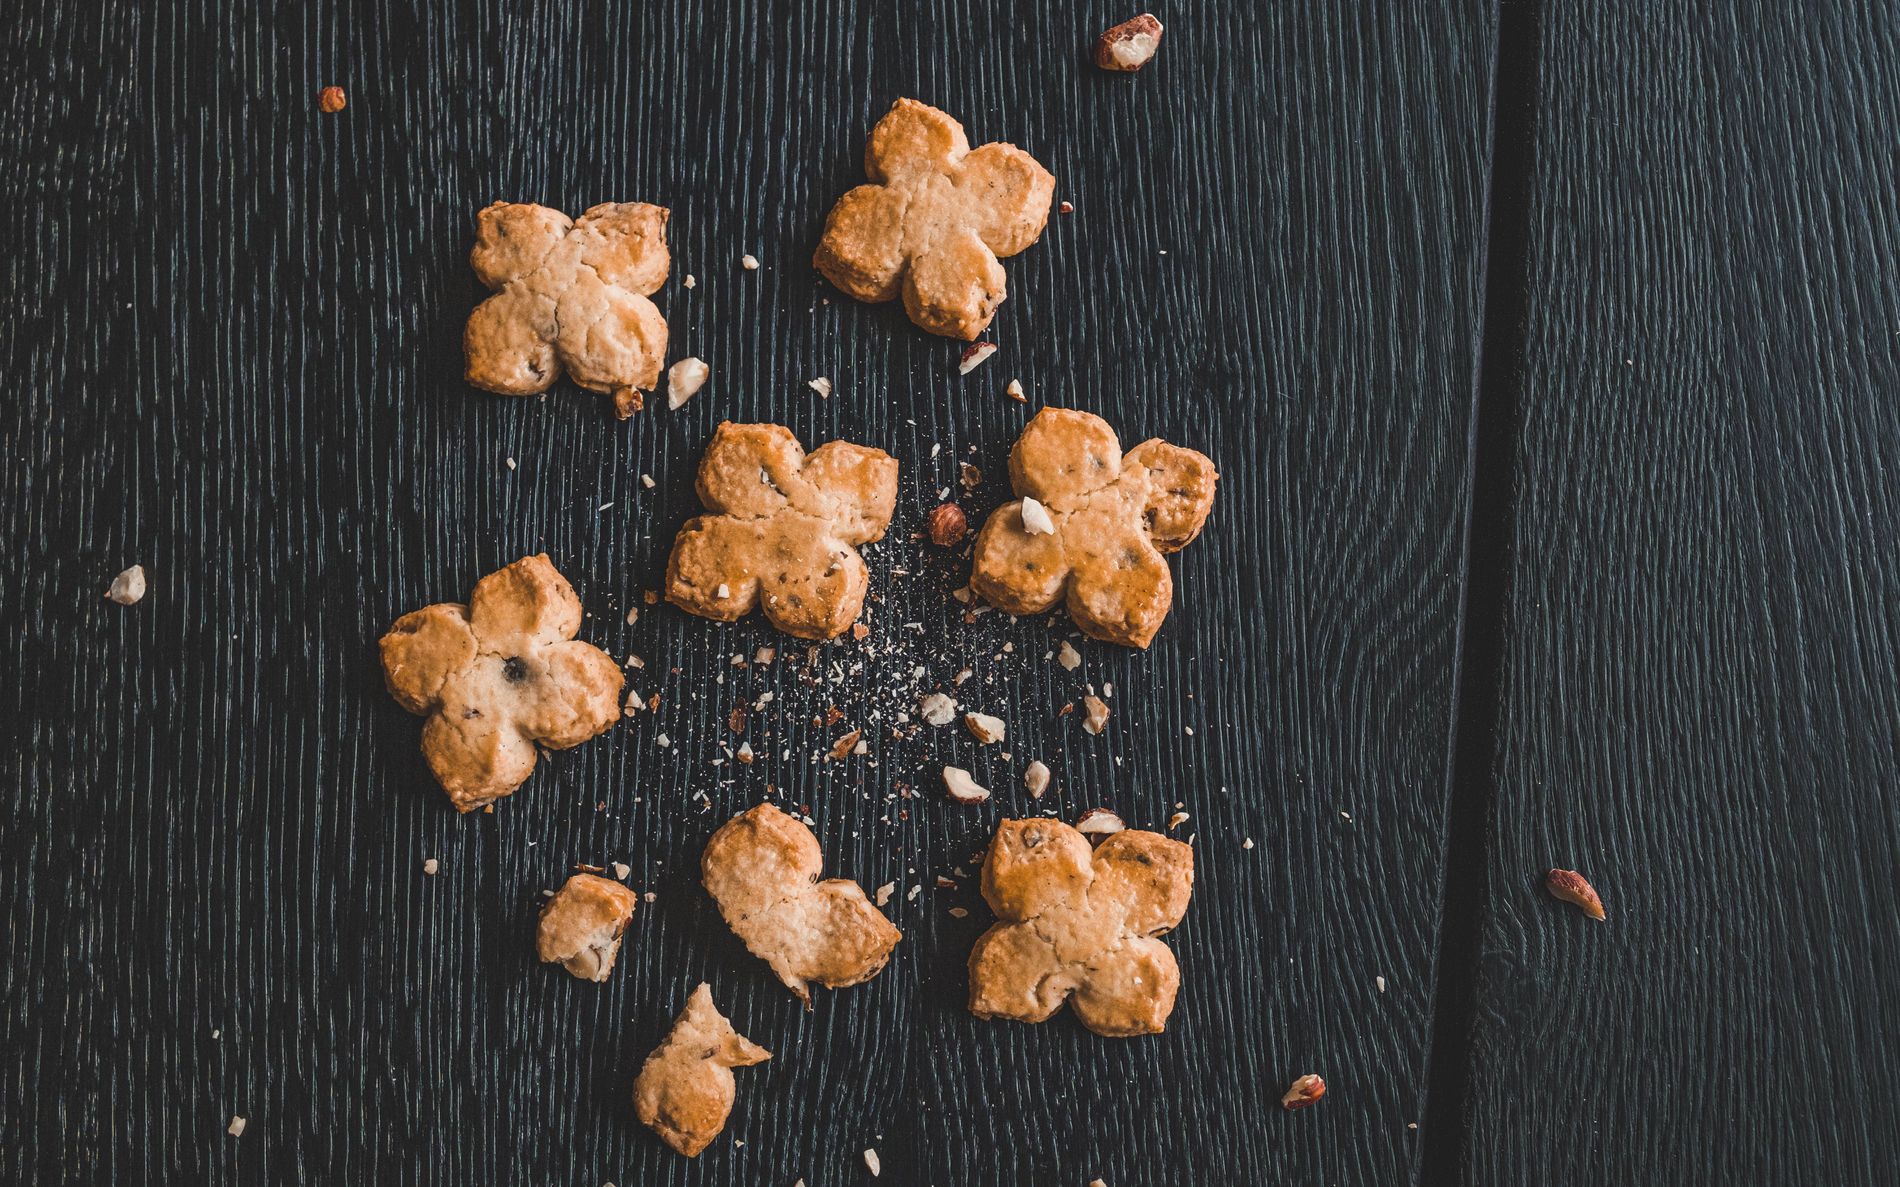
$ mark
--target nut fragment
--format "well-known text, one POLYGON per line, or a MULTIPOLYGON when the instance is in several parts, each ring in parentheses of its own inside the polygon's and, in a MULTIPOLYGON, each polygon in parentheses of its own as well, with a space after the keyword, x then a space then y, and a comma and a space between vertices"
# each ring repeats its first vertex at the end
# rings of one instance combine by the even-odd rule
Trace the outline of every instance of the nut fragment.
POLYGON ((247 1118, 241 1115, 233 1115, 227 1129, 227 1134, 233 1137, 241 1137, 247 1126, 247 1118))
POLYGON ((1031 761, 1024 774, 1024 784, 1034 798, 1039 798, 1046 792, 1051 780, 1051 771, 1041 760, 1031 761))
POLYGON ((1026 392, 1020 379, 1011 379, 1007 385, 1005 391, 1006 395, 1015 402, 1022 403, 1026 402, 1026 392))
POLYGON ((332 85, 321 88, 318 98, 319 110, 326 114, 333 114, 341 111, 347 106, 347 99, 345 91, 339 86, 332 85))
POLYGON ((742 268, 749 271, 757 270, 760 266, 758 259, 750 253, 742 254, 740 262, 742 268))
POLYGON ((1547 888, 1554 897, 1574 904, 1593 920, 1603 920, 1606 916, 1600 897, 1591 884, 1576 871, 1552 868, 1548 873, 1546 879, 1547 888))
POLYGON ((959 375, 966 375, 991 357, 998 349, 996 343, 981 341, 972 344, 962 352, 958 365, 959 375))
POLYGON ((1071 643, 1065 640, 1062 643, 1058 653, 1058 663, 1066 670, 1072 671, 1079 667, 1082 661, 1081 655, 1071 643))
POLYGON ((709 365, 696 356, 682 359, 673 364, 668 371, 668 409, 676 410, 681 407, 705 385, 710 373, 709 365))
POLYGON ((834 390, 832 382, 828 377, 819 377, 808 381, 807 386, 824 398, 828 399, 834 390))
POLYGON ((1084 714, 1083 727, 1090 735, 1099 735, 1103 732, 1110 714, 1108 706, 1098 697, 1090 695, 1082 699, 1084 714))
POLYGON ((840 760, 850 756, 860 743, 862 733, 861 729, 854 729, 839 737, 834 743, 829 752, 829 758, 840 760))
POLYGON ((927 521, 927 531, 932 542, 941 547, 949 548, 955 546, 968 534, 967 516, 960 507, 953 503, 944 503, 935 508, 930 514, 927 521))
POLYGON ((147 590, 146 577, 142 565, 134 565, 120 572, 110 584, 105 597, 121 605, 134 605, 144 597, 147 590))
POLYGON ((966 712, 963 719, 967 729, 980 743, 989 744, 1002 741, 1006 735, 1006 726, 1001 718, 976 712, 966 712))
POLYGON ((1130 72, 1139 70, 1155 56, 1164 31, 1163 25, 1151 14, 1144 13, 1105 31, 1098 40, 1096 62, 1100 68, 1113 71, 1130 72))
POLYGON ((949 696, 940 692, 933 692, 922 697, 920 703, 920 711, 925 723, 935 726, 947 725, 956 716, 956 702, 949 696))
POLYGON ((1125 823, 1119 815, 1105 808, 1095 808, 1085 813, 1078 821, 1075 827, 1077 831, 1093 838, 1099 838, 1123 831, 1126 827, 1125 823))
POLYGON ((1327 1089, 1325 1081, 1318 1075, 1308 1073, 1297 1078, 1282 1097, 1282 1104, 1285 1109, 1292 1110, 1311 1106, 1323 1098, 1327 1089))
POLYGON ((875 1149, 867 1148, 863 1153, 863 1159, 873 1178, 878 1177, 881 1173, 881 1162, 875 1149))
POLYGON ((1055 524, 1047 508, 1034 498, 1026 497, 1021 502, 1021 520, 1026 534, 1054 534, 1055 524))
POLYGON ((986 801, 991 795, 990 791, 977 783, 969 771, 959 768, 947 766, 942 769, 948 796, 954 801, 961 804, 976 804, 986 801))

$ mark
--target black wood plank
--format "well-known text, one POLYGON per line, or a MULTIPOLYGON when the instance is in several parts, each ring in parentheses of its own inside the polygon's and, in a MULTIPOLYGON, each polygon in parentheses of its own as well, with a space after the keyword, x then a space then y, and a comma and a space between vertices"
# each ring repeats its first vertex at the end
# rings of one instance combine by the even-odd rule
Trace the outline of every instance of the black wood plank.
POLYGON ((7 558, 0 617, 23 628, 25 659, 0 682, 14 744, 0 829, 8 958, 0 967, 0 1180, 45 1182, 862 1182, 867 1147, 894 1183, 1397 1183, 1412 1173, 1424 1076, 1479 296, 1491 13, 1475 2, 1389 10, 1350 4, 1181 8, 1157 63, 1132 79, 1095 71, 1088 44, 1122 10, 961 2, 814 6, 62 4, 33 0, 3 30, 5 276, 7 558), (1100 411, 1132 442, 1156 434, 1212 453, 1225 473, 1209 532, 1176 560, 1177 610, 1146 655, 1086 644, 1075 674, 1052 663, 1064 625, 957 617, 968 564, 910 540, 965 459, 989 475, 966 503, 978 515, 1007 498, 1004 458, 1023 422, 1045 400, 1100 411), (1200 860, 1196 901, 1174 942, 1186 983, 1168 1035, 1121 1043, 1089 1036, 1065 1016, 1038 1029, 977 1022, 962 1009, 962 960, 988 916, 964 872, 1002 815, 1102 805, 1158 827, 1181 805, 1200 860), (583 636, 647 660, 631 682, 663 707, 547 764, 492 816, 456 818, 419 760, 416 723, 382 692, 373 641, 400 611, 462 595, 483 572, 545 548, 590 609, 583 636), (812 444, 838 435, 892 449, 904 466, 898 525, 873 555, 872 637, 805 653, 753 623, 723 629, 658 607, 623 621, 657 580, 711 426, 724 418, 782 420, 812 444), (481 293, 465 262, 474 211, 499 196, 564 206, 637 197, 670 205, 676 271, 660 296, 678 355, 710 360, 713 382, 688 408, 615 423, 604 400, 562 385, 544 401, 488 397, 460 384, 459 330, 481 293), (995 360, 959 379, 956 345, 915 332, 897 311, 834 299, 806 264, 830 201, 859 178, 863 136, 892 99, 911 94, 1038 154, 1077 209, 1010 267, 995 360), (802 1010, 723 929, 694 872, 704 838, 772 786, 810 810, 837 873, 900 888, 889 909, 907 937, 882 977, 802 1010), (631 1077, 697 978, 776 1059, 744 1073, 728 1137, 694 1164, 674 1157, 631 1119, 631 1077), (532 963, 533 911, 574 862, 622 860, 649 891, 612 982, 586 986, 532 963), (963 700, 1009 720, 1011 742, 984 752, 954 729, 892 740, 893 714, 968 665, 963 700), (999 794, 981 811, 946 805, 932 770, 968 764, 999 794), (777 694, 747 727, 759 764, 724 763, 729 709, 777 694), (1110 731, 1091 740, 1057 710, 1112 684, 1110 731), (1333 1082, 1325 1107, 1286 1116, 1277 1095, 1306 1070, 1333 1082), (113 572, 143 561, 153 592, 129 610, 99 597, 113 572), (844 724, 868 726, 869 759, 816 761, 844 724), (1038 806, 1019 786, 1032 757, 1056 769, 1056 790, 1038 806), (785 659, 768 669, 728 663, 776 641, 785 659), (347 87, 348 110, 320 116, 317 89, 347 87))
POLYGON ((1544 12, 1515 523, 1497 753, 1497 798, 1464 1179, 1475 1184, 1891 1183, 1900 1164, 1896 903, 1900 570, 1891 547, 1900 529, 1900 400, 1895 122, 1900 116, 1900 26, 1890 5, 1742 3, 1712 14, 1677 5, 1553 3, 1544 12), (1544 894, 1540 878, 1551 865, 1581 869, 1602 893, 1609 919, 1597 924, 1544 894))

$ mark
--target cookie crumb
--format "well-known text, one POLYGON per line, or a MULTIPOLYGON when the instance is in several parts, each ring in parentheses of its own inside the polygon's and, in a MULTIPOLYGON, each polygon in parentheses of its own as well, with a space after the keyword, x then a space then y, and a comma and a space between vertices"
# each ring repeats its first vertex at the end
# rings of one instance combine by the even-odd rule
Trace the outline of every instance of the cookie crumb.
POLYGON ((1025 533, 1031 535, 1055 533, 1055 525, 1050 514, 1044 505, 1032 497, 1025 497, 1021 502, 1021 520, 1025 533))
POLYGON ((247 1119, 240 1115, 233 1115, 226 1131, 230 1136, 239 1137, 244 1133, 247 1125, 247 1119))
POLYGON ((640 476, 640 481, 643 487, 647 489, 653 489, 656 485, 655 481, 649 474, 643 473, 640 476))
POLYGON ((968 916, 968 909, 961 907, 952 907, 948 909, 948 914, 954 918, 964 918, 968 916))
POLYGON ((961 804, 974 804, 986 801, 991 795, 990 791, 977 783, 969 771, 961 768, 946 766, 943 770, 943 777, 949 797, 954 801, 961 804))
POLYGON ((1101 735, 1111 714, 1108 706, 1098 697, 1091 695, 1082 699, 1084 714, 1083 729, 1091 735, 1101 735))
POLYGON ((1007 396, 1014 401, 1020 403, 1026 403, 1026 392, 1020 380, 1012 378, 1008 383, 1005 390, 1007 396))
POLYGON ((980 743, 990 744, 1002 741, 1006 735, 1006 725, 1000 718, 976 712, 966 712, 963 718, 964 724, 969 731, 980 743))
POLYGON ((668 735, 664 733, 660 733, 655 737, 656 745, 662 748, 670 748, 671 741, 668 735))
POLYGON ((753 255, 748 253, 743 255, 740 260, 741 267, 745 270, 750 271, 758 270, 760 266, 760 261, 753 255))
POLYGON ((1245 850, 1250 850, 1255 847, 1254 842, 1251 837, 1248 837, 1243 839, 1242 848, 1245 850))
POLYGON ((1105 1181, 1099 1178, 1090 1180, 1088 1187, 1107 1187, 1105 1181))
POLYGON ((1075 647, 1065 639, 1061 645, 1058 656, 1058 663, 1066 670, 1072 671, 1079 667, 1082 661, 1082 657, 1075 647))
POLYGON ((670 367, 667 373, 668 383, 668 405, 670 410, 677 410, 701 390, 707 381, 710 371, 709 365, 697 356, 680 359, 670 367))
POLYGON ((626 881, 630 877, 631 869, 629 864, 622 862, 614 862, 613 867, 616 877, 622 881, 626 881))
POLYGON ((867 624, 860 622, 852 625, 851 632, 853 640, 862 641, 870 636, 870 629, 867 624))
POLYGON ((863 1153, 863 1159, 872 1176, 877 1178, 881 1173, 881 1162, 875 1149, 867 1148, 863 1153))
POLYGON ((1386 979, 1382 976, 1375 976, 1375 985, 1379 993, 1383 994, 1386 990, 1386 979))
POLYGON ((514 472, 517 468, 517 461, 511 456, 504 458, 505 467, 509 470, 514 472))
POLYGON ((145 596, 147 589, 146 575, 142 565, 134 565, 120 572, 111 582, 105 596, 110 600, 121 605, 134 605, 145 596))
POLYGON ((829 378, 821 376, 808 381, 808 386, 822 397, 828 399, 834 390, 832 382, 829 378))
POLYGON ((966 375, 989 359, 999 349, 994 342, 982 341, 971 344, 962 351, 958 365, 959 375, 966 375))
POLYGON ((1024 774, 1024 783, 1033 798, 1039 798, 1046 792, 1051 780, 1051 771, 1041 760, 1031 761, 1024 774))
POLYGON ((692 274, 686 274, 683 279, 682 283, 682 287, 689 290, 696 288, 696 277, 692 274))
POLYGON ((422 864, 422 869, 425 874, 433 876, 438 873, 440 867, 437 858, 429 857, 422 864))
POLYGON ((333 114, 342 111, 347 105, 347 94, 341 86, 329 85, 321 88, 318 97, 319 110, 326 114, 333 114))
POLYGON ((875 904, 882 908, 888 904, 895 891, 894 883, 888 882, 879 886, 875 893, 875 904))

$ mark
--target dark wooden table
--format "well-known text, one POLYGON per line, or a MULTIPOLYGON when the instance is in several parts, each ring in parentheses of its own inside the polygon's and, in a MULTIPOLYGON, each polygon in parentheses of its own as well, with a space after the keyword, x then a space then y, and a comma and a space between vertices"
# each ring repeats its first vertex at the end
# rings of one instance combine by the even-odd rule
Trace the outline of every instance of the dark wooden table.
POLYGON ((1088 46, 1125 9, 1055 4, 317 4, 23 0, 0 23, 0 333, 6 622, 18 657, 0 680, 6 802, 0 814, 0 1181, 24 1183, 867 1183, 866 1147, 895 1184, 1885 1184, 1900 1178, 1900 676, 1900 16, 1891 4, 1347 3, 1176 6, 1157 62, 1133 78, 1097 72, 1088 46), (1208 533, 1176 559, 1176 612, 1146 654, 1089 644, 1074 674, 1048 660, 1067 625, 957 616, 968 565, 912 538, 964 460, 988 475, 966 504, 979 515, 1008 497, 1003 461, 1025 418, 1046 401, 1209 451, 1224 473, 1208 533), (964 873, 1001 816, 1102 805, 1150 827, 1186 810, 1199 879, 1177 950, 1185 987, 1166 1036, 1110 1042, 1062 1017, 1038 1028, 976 1021, 962 1009, 962 961, 989 916, 964 873), (648 661, 632 682, 663 706, 550 763, 493 815, 456 817, 420 762, 416 724, 383 694, 373 641, 394 617, 541 549, 581 588, 589 640, 648 661), (722 418, 783 421, 810 444, 840 436, 890 449, 904 468, 893 535, 873 550, 872 636, 767 668, 731 666, 772 634, 655 609, 626 625, 688 513, 697 454, 722 418), (605 400, 561 384, 546 400, 494 398, 460 383, 460 325, 481 294, 466 262, 474 211, 494 199, 670 206, 672 353, 709 359, 714 379, 692 404, 616 423, 605 400), (1009 268, 995 360, 959 378, 956 346, 829 291, 807 264, 828 204, 859 177, 864 134, 900 94, 1037 153, 1076 208, 1009 268), (834 871, 908 889, 889 906, 906 939, 883 976, 802 1010, 726 932, 694 876, 705 837, 771 785, 810 808, 834 871), (726 1138, 689 1164, 632 1120, 630 1079, 698 978, 775 1060, 745 1073, 726 1138), (533 912, 574 863, 620 861, 649 892, 611 981, 584 985, 533 962, 533 912), (1009 720, 1011 762, 951 731, 875 741, 869 758, 821 764, 827 707, 866 723, 968 665, 964 699, 1009 720), (1599 925, 1542 893, 1550 865, 1583 869, 1609 905, 1599 925), (728 709, 769 689, 779 699, 747 726, 764 762, 722 765, 728 709), (970 764, 999 794, 977 810, 945 804, 930 772, 970 764), (1111 683, 1115 719, 1092 740, 1059 707, 1111 683), (100 597, 114 572, 141 562, 153 587, 130 609, 100 597), (1332 1085, 1320 1108, 1284 1114, 1278 1095, 1308 1070, 1332 1085), (1031 756, 1056 768, 1056 792, 1035 804, 1018 781, 1031 756), (324 84, 348 89, 344 113, 317 112, 324 84))

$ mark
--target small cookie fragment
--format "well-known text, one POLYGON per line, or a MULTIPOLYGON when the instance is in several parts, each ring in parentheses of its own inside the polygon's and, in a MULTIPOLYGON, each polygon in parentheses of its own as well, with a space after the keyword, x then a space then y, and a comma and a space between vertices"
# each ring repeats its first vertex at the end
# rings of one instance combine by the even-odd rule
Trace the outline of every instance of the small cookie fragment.
POLYGON ((756 1065, 771 1058, 771 1052, 739 1034, 713 1004, 709 985, 702 983, 695 989, 665 1040, 645 1061, 633 1088, 635 1115, 678 1153, 695 1158, 723 1131, 734 1102, 736 1084, 731 1068, 756 1065))
POLYGON ((480 212, 471 265, 483 284, 496 291, 470 314, 464 336, 467 383, 501 394, 526 395, 547 391, 564 370, 578 387, 613 396, 616 414, 623 420, 643 407, 642 391, 656 388, 668 340, 667 322, 648 297, 663 284, 671 264, 664 232, 669 213, 665 208, 639 202, 596 204, 575 221, 553 208, 527 203, 496 202, 480 212))
POLYGON ((999 919, 976 943, 969 959, 969 1010, 981 1019, 1002 1018, 1034 1023, 1047 1020, 1068 1001, 1082 1024, 1099 1035, 1121 1037, 1162 1032, 1181 983, 1177 960, 1159 937, 1179 924, 1190 902, 1194 858, 1189 846, 1149 831, 1126 830, 1113 833, 1092 850, 1084 834, 1054 819, 1005 820, 999 827, 983 864, 982 894, 999 919))
POLYGON ((609 978, 638 900, 635 892, 618 882, 591 874, 575 874, 542 906, 537 933, 537 953, 543 963, 560 963, 569 973, 581 979, 602 982, 609 978))
POLYGON ((431 769, 459 812, 469 812, 513 793, 534 771, 538 747, 557 751, 575 746, 607 730, 621 715, 622 670, 605 651, 575 639, 582 620, 582 606, 572 587, 542 553, 524 558, 478 581, 468 604, 439 603, 402 616, 379 642, 386 687, 408 712, 426 717, 421 746, 431 769))
POLYGON ((1606 913, 1598 893, 1590 883, 1574 870, 1552 868, 1546 875, 1546 887, 1554 897, 1575 905, 1593 920, 1601 921, 1606 918, 1606 913))
POLYGON ((860 616, 870 577, 858 547, 882 539, 894 512, 899 464, 883 451, 838 440, 807 453, 789 430, 777 425, 723 423, 718 427, 698 467, 697 492, 709 512, 687 521, 678 534, 668 562, 666 597, 687 612, 721 621, 736 621, 758 607, 777 629, 801 638, 824 639, 841 635, 860 616))
POLYGON ((772 805, 762 803, 728 821, 711 837, 702 854, 701 877, 729 926, 752 953, 767 962, 781 981, 809 1006, 811 981, 832 989, 863 983, 883 969, 902 934, 873 906, 858 883, 845 879, 817 880, 822 868, 822 854, 815 834, 801 822, 772 805))
POLYGON ((932 333, 973 341, 987 328, 1007 291, 1001 260, 1029 248, 1044 231, 1053 198, 1054 177, 1028 153, 1008 143, 991 143, 971 150, 963 127, 947 113, 915 100, 901 97, 873 130, 865 153, 869 183, 848 191, 831 210, 813 265, 842 291, 863 302, 885 302, 901 297, 912 322, 932 333))
POLYGON ((1164 32, 1164 27, 1152 14, 1144 13, 1104 31, 1097 42, 1096 63, 1102 69, 1120 72, 1138 71, 1154 57, 1164 32))
POLYGON ((710 369, 708 364, 694 355, 676 362, 667 370, 669 410, 677 410, 701 390, 709 377, 710 369))
POLYGON ((138 603, 147 593, 147 579, 142 565, 134 565, 118 573, 109 585, 105 595, 107 599, 121 605, 129 606, 138 603))
POLYGON ((1218 474, 1207 456, 1154 439, 1123 454, 1115 431, 1101 418, 1083 412, 1045 407, 1026 426, 1010 455, 1010 482, 1021 498, 994 511, 978 536, 970 588, 1001 611, 1015 615, 1037 615, 1063 604, 1083 633, 1114 643, 1145 649, 1164 622, 1173 601, 1173 579, 1165 555, 1182 549, 1199 534, 1212 508, 1218 474))

